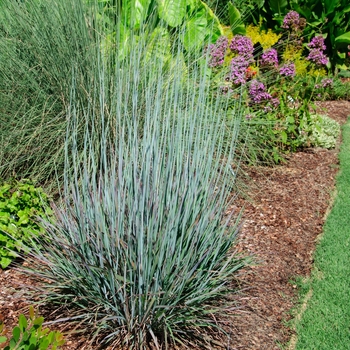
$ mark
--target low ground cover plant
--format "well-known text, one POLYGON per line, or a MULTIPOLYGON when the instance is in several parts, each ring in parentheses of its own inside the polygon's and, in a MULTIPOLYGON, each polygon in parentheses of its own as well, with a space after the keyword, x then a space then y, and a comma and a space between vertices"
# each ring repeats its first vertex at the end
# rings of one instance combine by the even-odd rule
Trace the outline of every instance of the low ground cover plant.
POLYGON ((38 235, 44 231, 39 221, 40 216, 50 215, 51 211, 48 197, 40 187, 36 187, 31 181, 27 180, 17 181, 13 180, 10 182, 1 182, 0 187, 0 268, 6 268, 19 254, 28 250, 28 245, 34 235, 38 235))
POLYGON ((4 326, 0 321, 0 344, 8 342, 8 344, 2 349, 7 350, 44 350, 48 349, 55 350, 60 348, 64 343, 63 335, 58 331, 51 331, 47 328, 43 328, 44 318, 38 315, 32 305, 29 309, 29 317, 27 318, 22 314, 20 314, 17 326, 12 329, 12 336, 9 340, 5 334, 5 330, 4 326))

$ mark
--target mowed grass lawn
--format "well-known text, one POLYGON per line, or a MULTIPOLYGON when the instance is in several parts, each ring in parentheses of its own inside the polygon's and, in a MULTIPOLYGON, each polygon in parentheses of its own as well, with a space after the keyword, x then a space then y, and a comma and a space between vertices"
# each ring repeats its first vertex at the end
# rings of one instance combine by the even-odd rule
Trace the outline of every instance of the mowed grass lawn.
POLYGON ((302 316, 296 327, 298 338, 296 349, 310 350, 314 349, 321 350, 341 350, 350 349, 350 118, 343 128, 343 140, 339 156, 340 162, 340 170, 337 177, 335 202, 324 226, 324 232, 316 249, 314 269, 310 280, 302 288, 304 294, 312 295, 302 316))

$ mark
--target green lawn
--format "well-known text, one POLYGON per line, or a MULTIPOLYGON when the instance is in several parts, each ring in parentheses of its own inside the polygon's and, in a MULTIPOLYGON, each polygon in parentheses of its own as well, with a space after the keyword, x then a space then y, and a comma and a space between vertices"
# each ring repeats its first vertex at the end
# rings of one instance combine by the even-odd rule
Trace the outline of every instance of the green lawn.
POLYGON ((302 288, 305 295, 312 295, 300 320, 296 325, 298 339, 296 349, 310 350, 314 349, 325 350, 350 349, 350 119, 343 127, 343 141, 339 157, 340 161, 340 171, 337 178, 335 202, 324 226, 324 233, 316 250, 314 268, 311 278, 302 288))

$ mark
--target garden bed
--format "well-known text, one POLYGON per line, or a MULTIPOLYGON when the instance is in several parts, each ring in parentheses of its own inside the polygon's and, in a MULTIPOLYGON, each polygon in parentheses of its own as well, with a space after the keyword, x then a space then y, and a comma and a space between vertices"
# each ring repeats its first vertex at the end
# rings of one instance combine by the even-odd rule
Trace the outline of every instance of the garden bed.
MULTIPOLYGON (((230 345, 227 347, 227 339, 223 340, 222 344, 225 349, 279 349, 278 344, 286 344, 291 338, 293 331, 284 324, 291 318, 290 311, 297 301, 296 288, 290 281, 297 275, 309 275, 312 266, 314 249, 332 199, 333 186, 338 167, 337 149, 333 150, 317 149, 309 149, 290 155, 285 165, 272 168, 252 167, 247 170, 252 186, 250 201, 241 199, 235 202, 237 212, 241 206, 245 206, 238 248, 242 251, 253 255, 257 264, 243 271, 238 279, 243 291, 239 297, 240 306, 233 323, 227 324, 227 330, 230 336, 230 345)), ((0 319, 4 321, 6 329, 11 329, 16 324, 19 313, 28 311, 25 284, 31 282, 13 269, 0 270, 0 319)), ((328 115, 342 124, 350 114, 350 101, 334 101, 319 103, 320 108, 326 108, 328 115)), ((82 338, 66 337, 67 341, 64 349, 74 350, 91 349, 82 338)), ((219 348, 218 344, 211 348, 219 348)))

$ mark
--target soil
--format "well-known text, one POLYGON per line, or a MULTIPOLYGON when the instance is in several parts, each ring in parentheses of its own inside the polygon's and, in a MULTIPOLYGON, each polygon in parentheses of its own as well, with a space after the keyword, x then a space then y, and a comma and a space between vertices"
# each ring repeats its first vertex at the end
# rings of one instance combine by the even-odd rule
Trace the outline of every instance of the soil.
MULTIPOLYGON (((238 278, 242 292, 239 298, 240 308, 236 310, 234 320, 227 325, 227 330, 230 335, 230 346, 226 339, 221 349, 268 350, 280 349, 281 344, 287 345, 293 338, 293 330, 285 324, 292 318, 290 311, 297 304, 297 287, 292 281, 297 276, 305 277, 309 275, 312 267, 314 249, 331 205, 336 175, 338 170, 338 148, 332 150, 318 149, 309 149, 290 155, 286 163, 272 168, 262 167, 252 167, 247 170, 251 181, 250 199, 239 199, 235 205, 244 209, 238 246, 239 250, 254 257, 255 264, 245 270, 238 278)), ((19 274, 16 270, 10 268, 5 270, 0 270, 0 318, 8 330, 12 329, 17 321, 19 313, 28 311, 25 283, 30 283, 27 277, 19 274)), ((350 101, 328 101, 317 104, 321 111, 343 124, 350 114, 350 101)), ((64 350, 76 350, 91 349, 84 338, 67 335, 64 350)), ((220 348, 217 344, 211 348, 220 348)), ((292 343, 288 348, 293 349, 292 343)))

